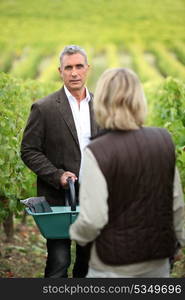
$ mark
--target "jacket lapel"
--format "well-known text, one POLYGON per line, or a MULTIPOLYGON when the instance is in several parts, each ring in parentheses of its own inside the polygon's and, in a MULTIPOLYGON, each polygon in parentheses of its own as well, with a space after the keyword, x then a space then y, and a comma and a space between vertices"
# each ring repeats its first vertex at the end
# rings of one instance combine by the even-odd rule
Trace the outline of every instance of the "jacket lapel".
MULTIPOLYGON (((58 108, 70 131, 75 141, 80 148, 77 133, 73 116, 69 102, 65 93, 64 88, 62 88, 59 92, 59 96, 57 100, 58 108)), ((93 95, 94 94, 90 93, 91 99, 89 102, 89 106, 91 129, 91 136, 92 136, 96 135, 98 130, 95 120, 93 108, 93 95)))
POLYGON ((97 134, 97 129, 98 131, 97 127, 97 123, 96 125, 95 118, 93 108, 93 95, 94 94, 90 93, 91 99, 89 102, 90 119, 91 127, 91 135, 92 137, 97 134))
POLYGON ((64 88, 62 88, 59 93, 59 96, 57 100, 58 106, 58 108, 71 133, 75 141, 80 148, 79 143, 77 133, 74 121, 73 116, 69 102, 66 95, 64 91, 64 88))

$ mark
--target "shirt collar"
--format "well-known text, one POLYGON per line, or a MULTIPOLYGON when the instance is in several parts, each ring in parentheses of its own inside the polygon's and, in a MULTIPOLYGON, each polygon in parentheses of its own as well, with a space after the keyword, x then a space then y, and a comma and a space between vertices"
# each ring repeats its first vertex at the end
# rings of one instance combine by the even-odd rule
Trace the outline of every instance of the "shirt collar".
MULTIPOLYGON (((70 92, 64 84, 64 90, 66 95, 69 101, 69 99, 74 99, 77 100, 75 98, 70 92)), ((88 87, 85 87, 86 91, 86 97, 82 100, 86 100, 88 103, 91 99, 91 97, 89 92, 87 88, 88 87)))

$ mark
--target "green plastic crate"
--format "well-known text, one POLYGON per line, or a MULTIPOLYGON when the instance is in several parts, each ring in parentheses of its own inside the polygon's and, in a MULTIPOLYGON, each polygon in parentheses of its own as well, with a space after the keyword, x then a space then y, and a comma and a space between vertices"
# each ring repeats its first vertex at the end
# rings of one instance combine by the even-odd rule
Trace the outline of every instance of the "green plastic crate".
POLYGON ((52 212, 39 213, 35 213, 31 212, 29 208, 26 208, 27 214, 32 215, 40 231, 44 238, 49 239, 64 239, 69 238, 69 228, 71 224, 75 221, 79 212, 79 206, 76 206, 76 210, 75 211, 71 211, 71 207, 69 206, 51 206, 52 212))

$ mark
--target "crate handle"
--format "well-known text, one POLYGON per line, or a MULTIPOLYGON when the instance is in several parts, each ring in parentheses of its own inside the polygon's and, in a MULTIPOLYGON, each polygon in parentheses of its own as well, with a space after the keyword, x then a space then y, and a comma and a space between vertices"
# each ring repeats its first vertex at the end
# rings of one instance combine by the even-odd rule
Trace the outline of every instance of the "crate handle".
POLYGON ((71 211, 76 211, 76 199, 75 190, 74 183, 71 177, 68 177, 67 180, 69 188, 69 204, 71 207, 71 211))

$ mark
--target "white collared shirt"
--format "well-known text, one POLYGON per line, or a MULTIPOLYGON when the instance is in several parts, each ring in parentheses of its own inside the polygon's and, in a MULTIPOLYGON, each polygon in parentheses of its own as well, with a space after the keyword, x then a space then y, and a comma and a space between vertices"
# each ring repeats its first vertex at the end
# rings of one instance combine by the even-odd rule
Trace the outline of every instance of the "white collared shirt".
MULTIPOLYGON (((70 93, 68 89, 64 85, 64 89, 70 105, 74 120, 76 129, 81 152, 81 165, 82 167, 83 155, 83 151, 85 147, 89 144, 90 140, 91 133, 90 118, 89 103, 90 99, 90 95, 87 88, 86 89, 86 97, 78 103, 75 97, 70 93)), ((80 170, 79 177, 80 179, 81 168, 80 166, 80 170)))

